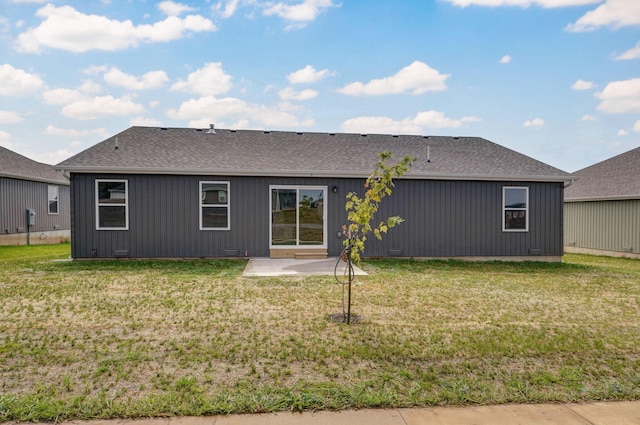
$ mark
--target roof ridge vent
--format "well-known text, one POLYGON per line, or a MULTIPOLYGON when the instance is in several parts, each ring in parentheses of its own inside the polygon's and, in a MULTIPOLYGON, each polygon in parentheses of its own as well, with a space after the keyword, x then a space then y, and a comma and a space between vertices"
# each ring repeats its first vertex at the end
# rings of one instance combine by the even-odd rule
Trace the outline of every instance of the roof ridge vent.
POLYGON ((214 123, 209 125, 209 130, 206 132, 209 134, 216 134, 215 127, 214 123))

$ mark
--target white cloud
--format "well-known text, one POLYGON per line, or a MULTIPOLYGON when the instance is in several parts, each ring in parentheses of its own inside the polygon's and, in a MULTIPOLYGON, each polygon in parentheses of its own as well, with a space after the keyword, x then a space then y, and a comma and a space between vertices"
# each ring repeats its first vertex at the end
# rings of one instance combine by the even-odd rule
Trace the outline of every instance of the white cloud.
POLYGON ((130 118, 129 124, 132 126, 158 127, 162 127, 163 123, 157 119, 141 117, 135 117, 131 119, 130 118))
POLYGON ((640 112, 640 78, 610 82, 601 92, 594 95, 602 101, 597 107, 598 110, 608 113, 617 113, 640 112))
POLYGON ((61 136, 70 138, 83 137, 94 135, 106 135, 107 131, 105 128, 98 128, 85 130, 67 129, 56 127, 52 125, 48 125, 45 130, 44 133, 48 135, 61 136))
POLYGON ((566 30, 575 32, 592 31, 604 26, 608 26, 616 29, 627 26, 634 26, 640 24, 640 3, 636 0, 607 0, 595 9, 588 12, 577 20, 575 23, 567 25, 566 30))
POLYGON ((502 64, 506 64, 510 62, 511 62, 512 58, 510 55, 505 55, 500 59, 500 63, 502 64))
POLYGON ((157 8, 164 13, 169 16, 179 16, 186 12, 193 11, 197 9, 181 3, 177 3, 172 1, 163 1, 157 4, 157 8))
POLYGON ((328 76, 333 75, 333 73, 327 69, 316 71, 314 67, 310 65, 308 65, 303 68, 293 72, 288 75, 287 78, 290 84, 314 83, 328 76))
POLYGON ((171 87, 171 91, 177 91, 193 93, 205 96, 223 94, 229 91, 233 86, 231 82, 232 77, 225 73, 220 62, 206 63, 203 68, 193 72, 188 76, 186 81, 180 80, 171 87))
POLYGON ((419 61, 415 61, 410 65, 402 69, 394 75, 380 79, 375 79, 365 84, 357 81, 337 90, 341 94, 357 96, 358 95, 379 95, 409 93, 415 95, 421 94, 430 91, 441 91, 447 89, 445 82, 450 76, 449 74, 441 74, 436 70, 424 63, 419 61))
POLYGON ((532 120, 528 120, 524 122, 523 126, 526 127, 540 128, 544 126, 544 120, 540 118, 536 118, 532 120))
POLYGON ((0 124, 8 124, 17 123, 23 121, 23 119, 18 113, 11 111, 4 110, 0 110, 0 124))
POLYGON ((580 119, 583 121, 596 121, 597 119, 596 117, 592 115, 586 114, 580 119))
POLYGON ((235 14, 239 1, 240 0, 230 0, 225 3, 219 2, 212 7, 216 14, 223 18, 229 18, 235 14))
POLYGON ((10 143, 8 143, 8 141, 11 137, 12 136, 8 133, 4 131, 0 130, 0 141, 3 142, 7 142, 1 145, 9 149, 13 149, 13 145, 10 143))
POLYGON ((17 39, 17 49, 22 52, 31 53, 40 53, 43 47, 47 47, 80 53, 92 50, 115 51, 137 46, 142 43, 165 42, 182 38, 189 32, 215 31, 215 26, 210 20, 198 15, 190 15, 182 19, 175 16, 168 17, 151 25, 146 24, 136 26, 129 20, 124 21, 112 20, 104 16, 83 14, 70 6, 57 7, 49 3, 37 11, 36 15, 44 19, 41 24, 20 34, 17 39))
POLYGON ((43 98, 46 103, 52 105, 62 105, 71 103, 85 98, 87 96, 78 90, 70 89, 52 89, 54 90, 49 90, 43 93, 43 98))
POLYGON ((290 5, 284 2, 272 3, 264 3, 268 7, 262 12, 266 16, 270 16, 275 15, 286 20, 293 22, 288 28, 300 28, 305 26, 309 22, 313 21, 322 13, 329 8, 334 7, 340 7, 340 4, 334 4, 332 0, 303 0, 300 4, 290 5))
POLYGON ((460 7, 475 6, 485 6, 489 7, 508 6, 514 6, 526 8, 533 6, 539 6, 545 8, 549 8, 586 5, 591 4, 598 3, 602 0, 445 0, 452 4, 460 7))
POLYGON ((384 116, 363 116, 345 120, 341 126, 342 130, 346 132, 357 133, 374 133, 397 134, 418 134, 423 133, 423 128, 457 128, 462 127, 465 123, 482 121, 478 118, 469 116, 458 119, 447 118, 443 112, 431 110, 417 113, 415 117, 408 117, 400 121, 384 116))
POLYGON ((640 59, 640 42, 638 42, 634 47, 628 50, 615 58, 617 60, 625 60, 640 59))
POLYGON ((22 96, 32 94, 44 87, 44 83, 37 74, 32 74, 20 69, 15 68, 7 63, 0 66, 0 95, 22 96))
POLYGON ((633 130, 637 132, 640 132, 640 120, 639 120, 637 121, 636 121, 634 125, 633 130))
POLYGON ((144 106, 134 103, 129 97, 116 98, 110 96, 100 96, 92 98, 79 100, 71 103, 62 108, 63 115, 72 118, 80 120, 90 120, 108 116, 123 116, 127 115, 138 114, 144 111, 144 106))
POLYGON ((628 132, 626 130, 622 129, 617 132, 617 136, 624 136, 628 135, 628 132))
POLYGON ((146 73, 139 77, 134 76, 123 72, 114 66, 104 74, 104 81, 111 85, 120 86, 132 90, 139 90, 156 89, 165 85, 170 80, 164 71, 151 71, 146 73))
POLYGON ((102 87, 101 85, 90 80, 86 80, 81 84, 80 89, 81 91, 86 94, 97 94, 102 92, 102 87))
POLYGON ((74 152, 71 152, 66 149, 60 149, 60 150, 49 152, 32 153, 27 156, 32 159, 38 162, 54 165, 59 163, 68 158, 74 154, 74 152))
POLYGON ((168 112, 168 116, 174 119, 191 120, 189 125, 197 124, 215 123, 220 127, 224 126, 223 122, 230 121, 243 122, 247 128, 249 121, 254 126, 264 125, 270 128, 286 127, 291 128, 311 126, 315 121, 302 119, 296 114, 297 110, 290 105, 285 103, 273 106, 251 104, 239 99, 230 97, 222 98, 217 98, 213 96, 205 96, 197 99, 191 99, 182 103, 177 110, 172 109, 168 112))
POLYGON ((287 88, 280 90, 279 93, 280 98, 284 100, 309 100, 317 97, 318 93, 316 90, 308 89, 303 90, 297 93, 292 87, 287 87, 287 88))
POLYGON ((52 105, 64 105, 87 99, 94 95, 102 92, 102 87, 98 84, 90 80, 86 80, 76 89, 69 89, 63 88, 50 90, 43 92, 43 98, 46 103, 52 105))
POLYGON ((579 79, 570 87, 574 90, 582 91, 583 90, 588 90, 592 89, 596 87, 594 83, 589 81, 586 81, 579 79))

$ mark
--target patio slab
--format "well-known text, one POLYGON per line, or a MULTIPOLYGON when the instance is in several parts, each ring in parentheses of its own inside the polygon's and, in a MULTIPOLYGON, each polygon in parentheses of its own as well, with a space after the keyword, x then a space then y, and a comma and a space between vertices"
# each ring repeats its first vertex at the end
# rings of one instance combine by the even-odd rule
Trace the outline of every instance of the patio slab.
MULTIPOLYGON (((336 269, 336 265, 339 259, 336 257, 321 260, 301 259, 286 259, 254 258, 250 259, 244 271, 243 276, 333 276, 336 269)), ((337 272, 340 277, 344 275, 346 263, 341 260, 337 268, 337 272)), ((368 274, 354 265, 354 274, 357 276, 364 276, 368 274)))

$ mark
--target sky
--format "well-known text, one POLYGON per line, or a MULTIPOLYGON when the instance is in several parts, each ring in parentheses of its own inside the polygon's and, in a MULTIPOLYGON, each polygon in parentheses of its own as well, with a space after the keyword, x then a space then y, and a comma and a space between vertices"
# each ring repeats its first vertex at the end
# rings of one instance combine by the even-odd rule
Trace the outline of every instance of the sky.
POLYGON ((215 0, 207 1, 101 0, 0 0, 0 145, 40 162, 55 164, 131 126, 182 127, 281 130, 289 131, 406 134, 482 137, 569 172, 574 171, 640 146, 640 0, 215 0))

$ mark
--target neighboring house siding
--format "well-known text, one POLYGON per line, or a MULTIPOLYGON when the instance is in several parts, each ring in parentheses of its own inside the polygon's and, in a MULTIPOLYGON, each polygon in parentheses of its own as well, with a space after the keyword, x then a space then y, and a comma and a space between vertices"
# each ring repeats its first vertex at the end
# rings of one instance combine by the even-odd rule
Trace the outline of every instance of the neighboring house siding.
POLYGON ((48 214, 48 188, 50 184, 39 182, 12 178, 0 177, 0 228, 3 235, 9 235, 27 232, 26 217, 26 209, 33 209, 36 213, 36 224, 30 230, 32 237, 46 239, 48 234, 42 235, 42 232, 70 230, 70 187, 65 185, 56 185, 59 187, 58 214, 52 215, 48 214))
MULTIPOLYGON (((118 253, 140 258, 203 257, 219 257, 234 251, 242 256, 245 252, 252 257, 269 257, 269 185, 296 185, 327 186, 327 246, 329 256, 337 256, 342 249, 342 239, 337 237, 342 225, 347 223, 344 207, 346 193, 353 191, 362 194, 364 179, 197 176, 84 174, 74 174, 70 177, 74 195, 72 201, 75 214, 72 225, 72 257, 77 258, 91 258, 94 248, 98 257, 113 257, 118 253), (95 178, 128 180, 129 195, 129 230, 96 230, 95 203, 95 178), (230 181, 230 230, 199 230, 199 181, 230 181), (338 192, 332 193, 332 186, 337 186, 338 192)), ((552 256, 562 256, 562 213, 563 183, 487 182, 471 181, 417 180, 398 180, 392 196, 384 200, 376 220, 381 220, 390 215, 401 215, 406 221, 386 234, 381 242, 370 236, 365 256, 390 256, 443 257, 466 256, 525 256, 533 254, 552 256), (502 186, 529 186, 529 232, 502 232, 502 186)))
POLYGON ((564 244, 570 249, 574 247, 595 250, 640 254, 640 200, 621 200, 617 201, 599 201, 565 202, 565 229, 564 244))

